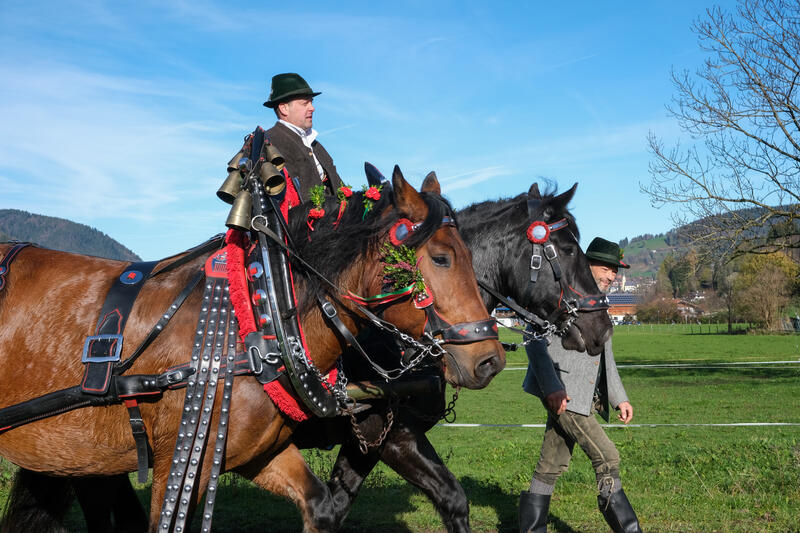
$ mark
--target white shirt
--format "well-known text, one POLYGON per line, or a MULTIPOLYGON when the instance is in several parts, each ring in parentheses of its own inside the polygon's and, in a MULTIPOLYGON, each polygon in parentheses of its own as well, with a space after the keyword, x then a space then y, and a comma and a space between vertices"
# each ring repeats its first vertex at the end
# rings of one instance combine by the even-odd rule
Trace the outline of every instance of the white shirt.
POLYGON ((300 137, 304 145, 308 148, 311 155, 314 160, 320 179, 323 180, 325 175, 323 168, 317 159, 312 147, 312 145, 318 134, 318 132, 312 128, 305 130, 295 125, 283 120, 278 121, 294 132, 300 137))

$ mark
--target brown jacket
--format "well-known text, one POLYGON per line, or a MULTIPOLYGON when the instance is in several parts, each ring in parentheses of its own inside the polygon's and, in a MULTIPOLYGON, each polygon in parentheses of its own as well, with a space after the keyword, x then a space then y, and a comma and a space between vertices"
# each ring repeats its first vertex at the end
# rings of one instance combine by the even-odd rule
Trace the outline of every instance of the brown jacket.
POLYGON ((265 133, 270 141, 279 150, 285 161, 288 172, 295 181, 295 186, 302 202, 309 201, 310 188, 321 183, 326 184, 326 194, 335 195, 342 182, 331 157, 321 144, 315 140, 312 144, 313 151, 322 167, 325 173, 326 181, 320 182, 316 165, 310 151, 303 143, 298 135, 279 121, 265 133))

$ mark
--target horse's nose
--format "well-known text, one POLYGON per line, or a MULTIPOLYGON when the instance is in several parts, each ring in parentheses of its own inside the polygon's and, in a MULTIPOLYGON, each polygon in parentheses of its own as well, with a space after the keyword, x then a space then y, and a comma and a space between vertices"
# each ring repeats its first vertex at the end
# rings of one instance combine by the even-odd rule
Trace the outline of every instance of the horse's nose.
POLYGON ((505 362, 496 352, 487 355, 477 363, 474 371, 476 378, 486 382, 499 373, 505 366, 505 362))

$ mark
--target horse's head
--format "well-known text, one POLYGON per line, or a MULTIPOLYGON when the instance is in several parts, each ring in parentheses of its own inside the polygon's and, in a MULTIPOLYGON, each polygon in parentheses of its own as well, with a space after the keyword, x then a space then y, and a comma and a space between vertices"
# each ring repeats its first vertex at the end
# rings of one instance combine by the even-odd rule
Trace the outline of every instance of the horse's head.
MULTIPOLYGON (((469 251, 456 228, 451 207, 440 195, 440 188, 435 176, 428 176, 420 193, 407 183, 399 169, 395 166, 391 185, 373 185, 372 190, 356 193, 345 203, 328 198, 322 219, 305 221, 308 206, 301 206, 302 217, 290 217, 294 239, 300 255, 308 260, 343 291, 350 291, 348 299, 371 307, 374 312, 405 334, 430 345, 433 337, 447 350, 442 359, 446 379, 455 386, 482 388, 505 366, 505 355, 497 337, 496 323, 488 314, 478 291, 469 251)), ((321 283, 306 283, 300 312, 309 312, 315 305, 314 294, 323 291, 321 283)), ((343 319, 365 325, 364 314, 341 297, 339 302, 349 307, 343 319)), ((405 362, 415 357, 408 350, 405 362)), ((426 351, 416 347, 420 355, 426 351)), ((442 349, 433 349, 434 355, 442 349)))
MULTIPOLYGON (((493 270, 498 273, 497 286, 504 293, 513 297, 519 304, 540 317, 555 323, 560 328, 572 322, 562 337, 564 348, 598 354, 611 333, 612 324, 605 310, 574 310, 582 297, 599 296, 600 292, 592 276, 587 259, 578 243, 578 229, 567 207, 575 192, 578 183, 561 195, 541 194, 535 182, 526 195, 515 198, 509 206, 495 214, 496 221, 485 220, 483 224, 495 224, 501 228, 494 231, 506 233, 495 237, 500 244, 485 243, 480 246, 499 246, 503 249, 496 253, 500 258, 493 270)), ((482 239, 492 238, 484 233, 482 239)), ((487 277, 491 275, 484 264, 487 277)))
MULTIPOLYGON (((572 198, 577 187, 576 182, 571 189, 559 195, 550 197, 550 202, 546 202, 535 182, 528 191, 528 201, 532 204, 537 204, 539 217, 531 213, 533 219, 541 218, 556 221, 563 218, 568 222, 567 231, 562 232, 556 231, 550 233, 550 240, 558 251, 558 261, 563 264, 559 292, 559 305, 566 299, 578 300, 587 297, 598 296, 600 292, 589 268, 589 263, 577 241, 579 234, 574 219, 567 209, 567 205, 572 198)), ((590 311, 578 310, 578 316, 562 337, 562 345, 567 349, 586 351, 593 355, 600 353, 612 332, 612 325, 607 312, 604 308, 590 311)))
POLYGON ((434 173, 426 177, 419 193, 407 183, 399 169, 395 167, 392 178, 394 210, 383 214, 397 221, 383 239, 399 242, 396 229, 405 223, 400 232, 404 235, 411 229, 401 244, 416 250, 417 266, 424 282, 424 290, 412 299, 386 308, 383 316, 417 339, 426 332, 445 341, 446 352, 442 361, 446 378, 451 384, 471 388, 483 388, 505 365, 505 355, 496 337, 496 325, 487 313, 480 296, 471 262, 471 255, 457 229, 453 213, 449 205, 441 196, 440 186, 434 173))

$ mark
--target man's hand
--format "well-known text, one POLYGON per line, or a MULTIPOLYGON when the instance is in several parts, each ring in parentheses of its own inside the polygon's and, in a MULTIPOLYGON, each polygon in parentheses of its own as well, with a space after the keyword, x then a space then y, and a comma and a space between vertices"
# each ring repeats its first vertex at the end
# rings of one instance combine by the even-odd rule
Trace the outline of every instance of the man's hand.
POLYGON ((565 390, 562 389, 549 394, 545 398, 545 404, 549 411, 557 415, 561 414, 566 410, 567 402, 572 399, 567 395, 565 390))
POLYGON ((632 405, 628 402, 623 402, 618 405, 619 412, 618 417, 624 424, 628 424, 632 420, 633 416, 633 409, 632 405))

